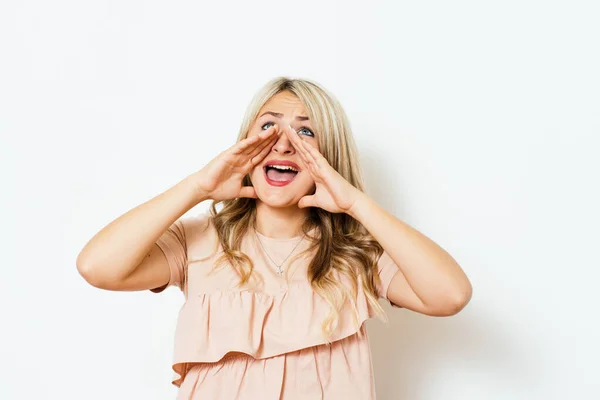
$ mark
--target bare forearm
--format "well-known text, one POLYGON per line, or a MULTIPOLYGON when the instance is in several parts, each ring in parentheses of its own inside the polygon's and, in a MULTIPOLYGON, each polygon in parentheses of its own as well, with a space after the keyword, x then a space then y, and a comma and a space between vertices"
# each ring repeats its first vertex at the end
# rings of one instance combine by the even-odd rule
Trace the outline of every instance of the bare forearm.
POLYGON ((143 259, 160 236, 179 218, 197 204, 207 198, 196 189, 195 181, 198 173, 194 173, 159 195, 125 213, 110 223, 97 233, 84 247, 77 258, 77 269, 91 280, 99 281, 106 280, 119 280, 129 275, 143 259))
POLYGON ((452 256, 425 235, 395 217, 363 193, 357 199, 349 214, 359 221, 375 238, 382 246, 401 270, 412 289, 423 303, 433 308, 448 303, 463 303, 469 299, 472 288, 469 280, 461 268, 452 256))

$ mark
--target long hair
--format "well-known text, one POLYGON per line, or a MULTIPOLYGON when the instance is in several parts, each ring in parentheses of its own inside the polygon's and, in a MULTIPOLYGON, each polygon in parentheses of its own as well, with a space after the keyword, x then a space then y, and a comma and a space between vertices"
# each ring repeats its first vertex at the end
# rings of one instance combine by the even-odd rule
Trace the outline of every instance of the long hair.
MULTIPOLYGON (((358 313, 355 301, 359 279, 369 304, 382 319, 386 320, 384 311, 378 301, 376 285, 380 283, 377 271, 377 261, 383 252, 383 248, 359 222, 345 213, 331 213, 317 207, 310 207, 308 215, 302 226, 302 230, 310 242, 309 248, 295 257, 299 257, 307 252, 315 252, 307 271, 308 279, 313 290, 330 305, 330 312, 322 325, 323 334, 328 338, 334 331, 345 302, 349 301, 354 313, 354 321, 358 326, 358 313), (346 277, 352 282, 349 289, 336 278, 336 272, 346 277), (317 236, 307 235, 316 226, 317 236)), ((351 184, 363 192, 364 187, 358 154, 347 116, 337 99, 316 82, 306 79, 278 77, 266 83, 253 97, 243 118, 237 141, 245 138, 264 104, 274 95, 283 91, 289 91, 298 97, 303 104, 311 121, 315 123, 320 151, 332 167, 351 184)), ((240 250, 243 236, 255 225, 256 205, 254 198, 236 198, 222 201, 213 201, 209 211, 224 252, 215 264, 229 263, 240 276, 240 285, 247 283, 253 275, 253 261, 240 250), (216 206, 221 203, 223 207, 218 212, 216 206)), ((252 186, 249 175, 243 179, 243 185, 252 186)))

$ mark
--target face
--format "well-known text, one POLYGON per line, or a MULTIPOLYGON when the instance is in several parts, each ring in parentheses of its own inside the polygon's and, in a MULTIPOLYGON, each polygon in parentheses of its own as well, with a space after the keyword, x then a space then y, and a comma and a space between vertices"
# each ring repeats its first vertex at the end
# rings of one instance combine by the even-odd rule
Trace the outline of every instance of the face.
POLYGON ((250 178, 260 201, 275 207, 287 207, 296 205, 303 196, 314 193, 315 184, 307 167, 283 130, 288 124, 312 145, 318 149, 318 142, 312 122, 308 119, 308 115, 300 100, 292 92, 284 91, 273 96, 260 110, 256 119, 250 129, 248 136, 253 136, 277 124, 277 132, 281 133, 268 154, 251 172, 250 178), (294 163, 298 172, 279 170, 266 166, 273 161, 294 163))

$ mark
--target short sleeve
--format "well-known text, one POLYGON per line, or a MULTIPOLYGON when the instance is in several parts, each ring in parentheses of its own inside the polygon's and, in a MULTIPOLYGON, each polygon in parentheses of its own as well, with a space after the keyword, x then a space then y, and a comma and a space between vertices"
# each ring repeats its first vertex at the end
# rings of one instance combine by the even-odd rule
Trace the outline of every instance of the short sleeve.
POLYGON ((378 288, 378 293, 380 298, 385 298, 389 302, 391 306, 398 308, 403 308, 396 305, 390 301, 387 297, 387 292, 390 284, 392 280, 396 273, 401 272, 399 268, 386 251, 385 250, 380 257, 377 264, 378 272, 381 284, 378 288))
POLYGON ((156 243, 158 247, 162 250, 167 260, 170 271, 170 278, 168 284, 149 290, 155 293, 159 293, 168 287, 173 286, 178 286, 183 292, 187 269, 187 252, 186 231, 185 227, 186 219, 178 219, 160 236, 156 243))

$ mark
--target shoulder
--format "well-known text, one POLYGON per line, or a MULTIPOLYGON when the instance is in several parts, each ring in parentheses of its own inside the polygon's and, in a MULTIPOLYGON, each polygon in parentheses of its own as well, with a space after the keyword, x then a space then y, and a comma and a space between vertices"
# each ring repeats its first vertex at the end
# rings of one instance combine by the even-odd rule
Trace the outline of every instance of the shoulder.
POLYGON ((212 224, 212 217, 209 211, 205 211, 200 213, 192 215, 185 216, 181 218, 177 221, 185 231, 186 235, 193 235, 202 234, 211 228, 212 224))
POLYGON ((218 236, 212 220, 213 218, 209 211, 205 211, 198 214, 182 217, 178 221, 184 233, 186 244, 189 252, 196 255, 209 254, 218 246, 218 236))

